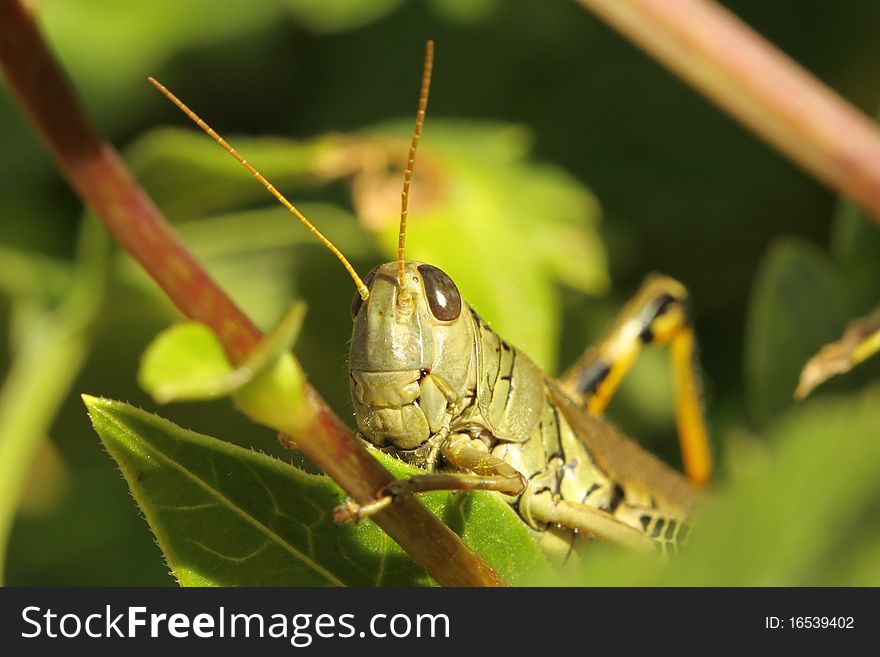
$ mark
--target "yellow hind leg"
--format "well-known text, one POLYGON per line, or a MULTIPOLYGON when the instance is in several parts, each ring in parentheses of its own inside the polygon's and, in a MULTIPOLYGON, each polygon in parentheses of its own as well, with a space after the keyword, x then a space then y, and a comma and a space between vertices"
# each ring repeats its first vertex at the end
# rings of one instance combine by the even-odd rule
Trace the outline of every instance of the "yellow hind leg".
POLYGON ((666 276, 652 275, 646 280, 637 294, 624 308, 610 330, 598 344, 588 349, 580 359, 560 377, 560 383, 568 394, 581 402, 591 414, 598 416, 602 414, 618 388, 623 377, 634 363, 644 344, 668 346, 675 376, 676 418, 685 474, 694 484, 703 485, 708 481, 712 470, 712 461, 701 403, 701 388, 696 366, 694 333, 686 312, 687 292, 683 285, 666 276))

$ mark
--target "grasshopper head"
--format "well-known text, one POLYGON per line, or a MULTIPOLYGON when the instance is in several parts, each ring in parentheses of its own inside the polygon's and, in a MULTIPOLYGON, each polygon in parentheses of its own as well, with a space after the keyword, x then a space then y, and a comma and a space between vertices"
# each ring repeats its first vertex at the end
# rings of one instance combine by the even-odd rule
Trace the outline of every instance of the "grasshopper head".
POLYGON ((352 307, 354 325, 349 358, 352 395, 358 427, 368 440, 379 446, 389 443, 400 449, 415 449, 442 428, 449 407, 458 404, 463 396, 473 355, 473 332, 468 310, 452 280, 437 267, 419 262, 406 261, 402 286, 399 278, 397 262, 383 264, 364 277, 370 296, 364 301, 356 294, 352 307))

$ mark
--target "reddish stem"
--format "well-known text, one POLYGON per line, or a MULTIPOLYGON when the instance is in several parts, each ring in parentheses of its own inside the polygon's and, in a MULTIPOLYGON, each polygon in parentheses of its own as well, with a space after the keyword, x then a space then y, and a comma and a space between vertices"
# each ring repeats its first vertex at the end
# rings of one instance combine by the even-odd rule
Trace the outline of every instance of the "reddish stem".
POLYGON ((794 161, 838 192, 856 202, 880 222, 880 134, 875 123, 720 5, 708 0, 577 0, 588 8, 794 161))
MULTIPOLYGON (((126 252, 136 259, 186 317, 209 325, 223 344, 231 360, 238 364, 261 339, 260 331, 225 294, 185 248, 146 193, 138 185, 112 146, 103 139, 87 116, 45 42, 31 13, 17 0, 0 0, 0 62, 10 87, 75 191, 103 222, 126 252)), ((454 533, 413 498, 375 515, 373 519, 441 585, 504 585, 500 577, 454 533)), ((303 416, 314 418, 295 440, 307 455, 361 504, 373 501, 376 492, 393 478, 364 448, 310 386, 305 397, 308 410, 303 416)))

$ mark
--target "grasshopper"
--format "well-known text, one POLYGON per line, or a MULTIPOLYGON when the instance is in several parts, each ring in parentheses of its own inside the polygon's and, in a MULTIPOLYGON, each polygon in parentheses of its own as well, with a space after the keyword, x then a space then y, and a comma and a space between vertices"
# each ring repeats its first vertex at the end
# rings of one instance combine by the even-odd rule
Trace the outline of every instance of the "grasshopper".
POLYGON ((405 240, 410 184, 427 106, 433 60, 433 42, 427 45, 417 117, 404 176, 397 261, 378 266, 361 279, 347 260, 281 193, 187 106, 151 77, 151 82, 241 164, 338 257, 358 288, 352 303, 353 330, 349 358, 350 388, 360 437, 375 447, 426 470, 426 474, 395 482, 377 492, 375 502, 362 506, 349 499, 334 511, 337 521, 358 520, 389 506, 399 497, 432 490, 493 490, 511 504, 549 555, 566 557, 578 534, 662 554, 676 550, 689 532, 688 519, 712 470, 694 355, 694 334, 686 312, 687 294, 683 285, 665 276, 650 276, 605 337, 558 379, 547 377, 523 352, 506 342, 465 302, 451 278, 434 265, 405 259, 405 240), (666 345, 670 350, 676 381, 677 422, 686 476, 680 474, 602 421, 602 413, 644 344, 666 345))

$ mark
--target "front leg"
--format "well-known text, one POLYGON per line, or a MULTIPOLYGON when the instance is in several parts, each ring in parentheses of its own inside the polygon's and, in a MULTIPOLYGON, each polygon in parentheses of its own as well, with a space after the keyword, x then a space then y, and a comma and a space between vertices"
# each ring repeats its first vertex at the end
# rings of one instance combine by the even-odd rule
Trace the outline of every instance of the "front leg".
POLYGON ((451 434, 441 448, 441 453, 447 463, 461 472, 417 475, 405 480, 395 480, 380 490, 376 500, 366 505, 360 505, 349 498, 333 511, 336 522, 356 521, 369 516, 385 508, 402 496, 428 491, 445 490, 491 490, 510 495, 519 495, 525 490, 526 482, 522 474, 506 462, 486 452, 481 443, 464 434, 451 434))

